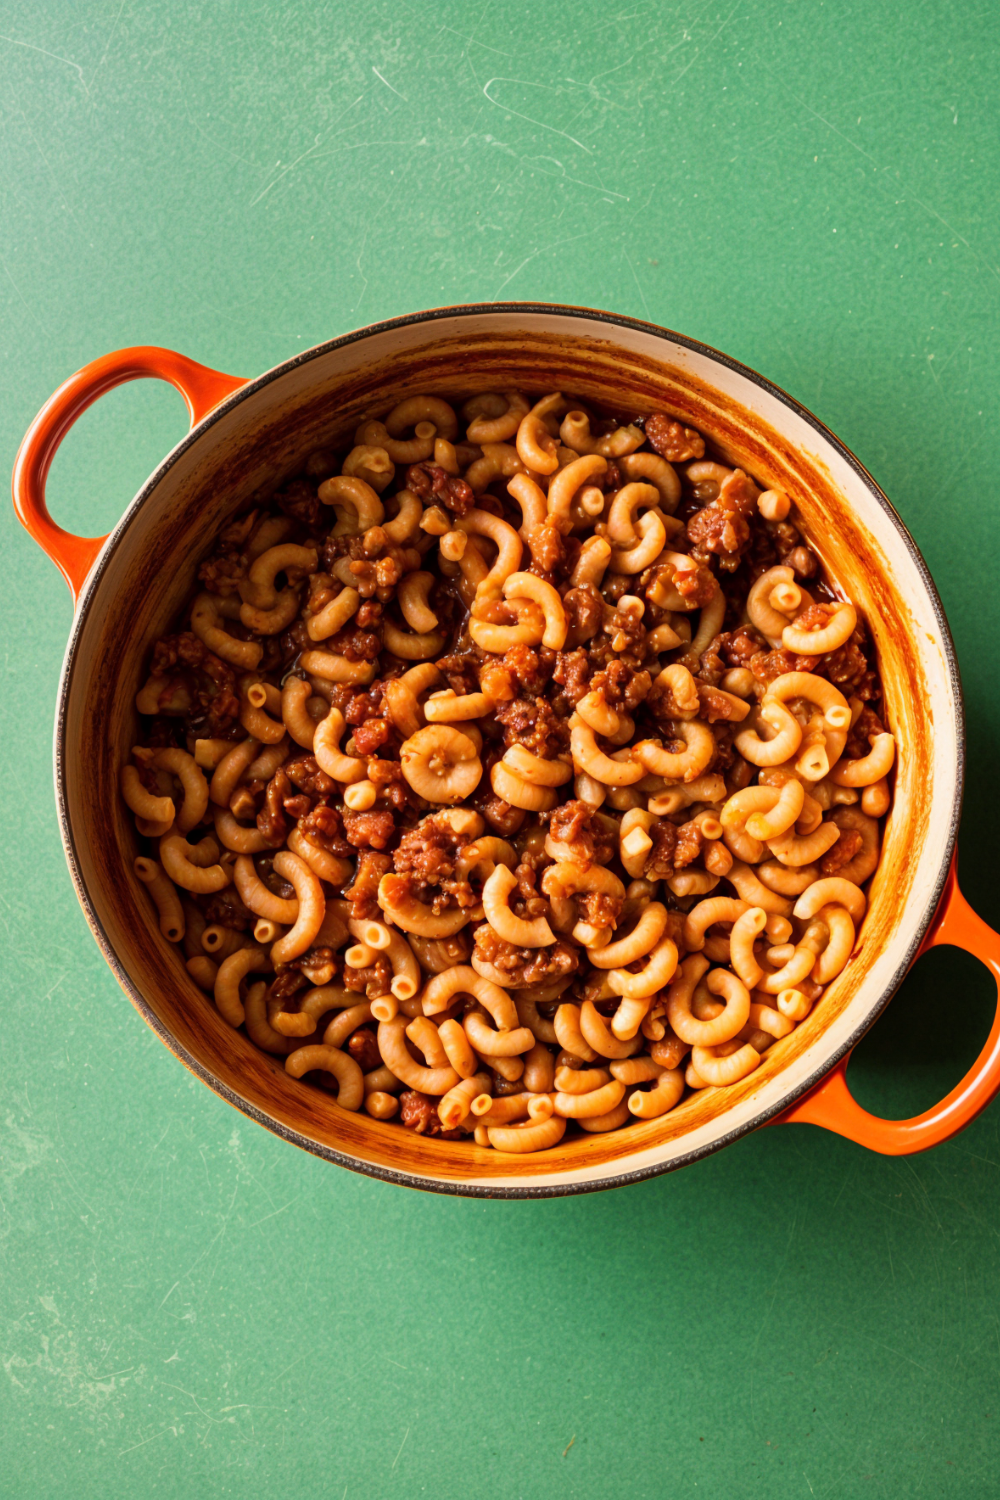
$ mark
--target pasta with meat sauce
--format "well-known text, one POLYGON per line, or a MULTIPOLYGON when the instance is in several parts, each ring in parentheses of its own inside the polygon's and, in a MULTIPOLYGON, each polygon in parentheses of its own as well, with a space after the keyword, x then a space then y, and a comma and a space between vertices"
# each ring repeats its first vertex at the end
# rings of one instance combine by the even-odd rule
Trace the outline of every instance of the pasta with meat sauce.
POLYGON ((895 751, 869 634, 795 523, 789 499, 711 454, 705 437, 664 413, 620 419, 562 395, 499 392, 454 403, 437 396, 411 396, 357 430, 353 446, 310 454, 300 475, 231 520, 198 570, 197 590, 175 631, 156 641, 137 705, 146 727, 120 779, 145 850, 134 863, 168 940, 181 945, 193 983, 212 998, 223 1020, 283 1063, 293 1086, 329 1089, 340 1106, 425 1134, 515 1153, 551 1148, 567 1131, 606 1132, 666 1114, 694 1090, 735 1084, 806 1017, 849 962, 879 851, 895 751))

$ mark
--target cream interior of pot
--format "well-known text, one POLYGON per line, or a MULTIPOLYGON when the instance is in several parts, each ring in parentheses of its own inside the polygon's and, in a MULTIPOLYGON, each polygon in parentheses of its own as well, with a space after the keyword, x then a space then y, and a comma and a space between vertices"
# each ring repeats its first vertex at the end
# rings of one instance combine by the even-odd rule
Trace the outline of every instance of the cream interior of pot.
POLYGON ((957 708, 939 625, 918 559, 888 511, 820 430, 726 363, 648 332, 573 315, 481 310, 381 330, 311 356, 252 387, 183 443, 137 499, 112 538, 84 599, 67 662, 62 733, 57 727, 57 772, 67 844, 90 920, 124 983, 148 1008, 164 1041, 243 1106, 304 1144, 408 1176, 504 1189, 593 1183, 704 1151, 760 1121, 822 1072, 878 1009, 911 956, 916 932, 929 918, 956 816, 959 754, 957 708), (282 1065, 229 1028, 186 973, 179 951, 161 937, 145 891, 131 874, 137 835, 118 794, 118 773, 138 732, 133 697, 145 674, 151 640, 169 628, 219 527, 240 504, 296 471, 311 449, 351 436, 358 422, 413 392, 459 395, 513 387, 536 393, 560 388, 624 412, 666 411, 703 431, 761 482, 787 490, 826 565, 864 614, 877 642, 890 724, 900 746, 895 801, 856 954, 805 1023, 767 1053, 758 1071, 731 1088, 698 1092, 667 1116, 608 1135, 581 1135, 539 1155, 514 1158, 464 1143, 440 1142, 339 1109, 330 1095, 286 1077, 282 1065))

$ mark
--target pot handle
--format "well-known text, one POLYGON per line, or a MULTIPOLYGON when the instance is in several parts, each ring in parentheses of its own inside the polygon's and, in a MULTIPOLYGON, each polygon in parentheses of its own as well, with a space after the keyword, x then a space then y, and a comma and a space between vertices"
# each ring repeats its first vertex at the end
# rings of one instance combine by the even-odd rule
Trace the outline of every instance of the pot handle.
POLYGON ((181 393, 187 406, 192 428, 225 397, 246 383, 244 379, 212 370, 176 352, 153 346, 141 346, 119 350, 92 361, 65 381, 36 416, 22 442, 14 468, 12 484, 14 507, 23 525, 60 570, 70 588, 75 602, 106 537, 82 538, 59 527, 48 513, 45 496, 46 477, 61 441, 79 416, 101 395, 119 385, 137 378, 154 377, 169 382, 181 393))
POLYGON ((906 1155, 926 1150, 951 1138, 972 1121, 1000 1091, 1000 935, 973 911, 959 889, 954 856, 937 914, 917 956, 938 945, 954 945, 975 956, 989 968, 998 985, 998 1007, 987 1042, 969 1072, 939 1104, 917 1116, 904 1120, 884 1120, 861 1108, 849 1092, 846 1076, 850 1053, 802 1099, 774 1123, 811 1123, 825 1128, 884 1155, 906 1155))

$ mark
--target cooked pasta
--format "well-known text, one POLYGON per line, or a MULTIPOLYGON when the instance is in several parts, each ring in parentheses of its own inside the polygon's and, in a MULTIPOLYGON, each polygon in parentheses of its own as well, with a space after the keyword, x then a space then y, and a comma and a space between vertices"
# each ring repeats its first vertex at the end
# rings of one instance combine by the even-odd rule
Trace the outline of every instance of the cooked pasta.
POLYGON ((365 1110, 375 1130, 409 1130, 465 1149, 521 1154, 660 1120, 704 1088, 754 1087, 753 1073, 801 1024, 822 1024, 824 989, 850 971, 900 749, 887 724, 870 632, 795 523, 794 495, 759 483, 666 413, 623 418, 559 393, 479 392, 460 402, 411 394, 305 458, 303 472, 233 518, 199 568, 197 587, 175 631, 157 640, 135 702, 146 729, 121 771, 121 792, 141 840, 133 868, 164 939, 180 945, 194 1005, 215 1005, 220 1021, 284 1063, 287 1087, 322 1089, 332 1109, 365 1110))

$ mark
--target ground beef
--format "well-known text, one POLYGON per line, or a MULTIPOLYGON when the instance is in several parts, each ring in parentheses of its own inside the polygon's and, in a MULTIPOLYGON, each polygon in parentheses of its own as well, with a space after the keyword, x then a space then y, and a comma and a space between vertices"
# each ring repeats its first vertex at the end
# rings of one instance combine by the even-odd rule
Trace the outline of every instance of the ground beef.
POLYGON ((600 892, 584 892, 575 897, 578 920, 585 922, 596 928, 614 928, 617 924, 623 905, 623 899, 600 892))
POLYGON ((555 653, 545 648, 534 649, 522 644, 509 649, 500 660, 486 658, 479 670, 479 685, 498 702, 506 702, 517 696, 533 698, 543 694, 551 678, 556 661, 555 653))
POLYGON ((730 634, 723 651, 724 660, 731 669, 748 667, 754 655, 762 649, 766 643, 764 638, 756 628, 750 625, 743 625, 730 634))
POLYGON ((160 702, 166 704, 180 691, 189 698, 189 705, 184 712, 185 728, 189 734, 214 738, 222 733, 238 718, 240 705, 235 690, 236 675, 233 669, 208 649, 202 641, 190 631, 160 638, 154 645, 151 669, 151 676, 166 679, 160 702))
POLYGON ((605 601, 614 606, 624 594, 630 594, 635 592, 635 575, 608 571, 603 578, 600 591, 605 601))
POLYGON ((548 900, 537 892, 537 871, 532 863, 520 863, 514 871, 517 882, 517 886, 511 897, 511 909, 518 915, 530 920, 540 916, 548 918, 552 913, 548 900))
POLYGON ((646 655, 647 632, 640 616, 628 610, 621 610, 616 607, 613 613, 606 617, 602 629, 615 655, 614 659, 606 649, 602 654, 600 649, 605 643, 598 639, 590 649, 591 663, 605 665, 616 658, 633 670, 641 667, 646 655))
POLYGON ((801 537, 797 527, 787 520, 767 524, 767 531, 772 535, 775 545, 783 560, 788 553, 799 544, 801 537))
POLYGON ((437 885, 455 878, 457 854, 469 841, 467 836, 456 834, 448 819, 439 814, 432 814, 422 819, 417 826, 404 834, 393 857, 393 868, 397 873, 413 875, 418 883, 426 886, 437 885))
MULTIPOLYGON (((505 747, 521 744, 534 755, 551 760, 569 746, 569 731, 566 722, 558 717, 551 703, 542 697, 528 699, 520 698, 499 705, 494 713, 502 728, 505 747)), ((556 677, 559 669, 557 664, 556 677)))
POLYGON ((351 918, 358 920, 378 919, 382 916, 376 900, 380 879, 390 870, 392 862, 390 856, 363 849, 358 855, 356 874, 352 885, 344 890, 344 896, 352 905, 351 918))
POLYGON ((560 978, 575 973, 579 966, 578 950, 562 939, 547 947, 521 948, 500 938, 485 921, 475 931, 475 953, 481 960, 492 965, 513 981, 513 986, 518 988, 560 978))
POLYGON ((354 620, 323 642, 323 649, 336 655, 341 655, 348 661, 353 663, 374 661, 382 649, 382 638, 380 633, 358 629, 355 621, 354 620))
POLYGON ((375 1034, 370 1028, 361 1027, 349 1037, 346 1049, 366 1074, 383 1065, 375 1034))
POLYGON ((333 575, 333 570, 342 559, 348 556, 349 538, 343 535, 338 535, 331 532, 324 542, 320 556, 321 570, 329 575, 333 575))
POLYGON ((812 672, 831 681, 847 697, 858 697, 863 703, 880 694, 878 679, 859 644, 853 639, 837 650, 820 656, 801 655, 782 649, 756 654, 749 663, 754 675, 767 685, 786 672, 812 672))
POLYGON ((726 589, 730 605, 737 617, 742 615, 745 600, 749 590, 761 575, 779 562, 779 551, 773 531, 773 524, 755 520, 751 524, 751 537, 742 554, 740 568, 729 574, 727 580, 733 587, 726 589))
POLYGON ((590 689, 590 680, 593 674, 593 660, 587 650, 579 648, 570 652, 562 652, 558 654, 553 676, 554 680, 562 689, 562 697, 573 707, 590 689))
POLYGON ((371 538, 372 532, 379 532, 378 555, 355 556, 353 549, 374 545, 360 538, 351 538, 348 544, 352 551, 352 559, 348 565, 354 581, 353 585, 365 600, 369 600, 377 593, 381 602, 386 602, 393 597, 395 587, 407 570, 406 560, 402 549, 389 542, 381 528, 371 528, 364 535, 365 539, 371 538))
POLYGON ((712 733, 716 741, 716 748, 713 757, 706 768, 706 772, 713 771, 728 773, 731 767, 735 764, 736 754, 733 744, 735 726, 731 721, 720 720, 711 724, 712 733))
POLYGON ((855 636, 842 647, 825 655, 821 660, 820 671, 847 697, 855 696, 864 702, 880 695, 880 687, 877 678, 855 636))
POLYGON ((736 468, 722 481, 715 504, 721 510, 731 514, 738 514, 748 519, 756 514, 756 502, 759 493, 756 486, 743 470, 736 468))
POLYGON ((749 541, 750 529, 746 520, 740 514, 723 512, 713 503, 695 512, 687 524, 687 536, 692 545, 704 553, 710 553, 719 557, 720 564, 729 562, 740 553, 749 541))
POLYGON ((516 696, 516 690, 511 674, 504 666, 501 659, 495 658, 483 662, 478 672, 478 688, 491 699, 494 705, 508 702, 516 696))
POLYGON ((407 882, 409 889, 418 900, 431 905, 437 914, 455 906, 468 907, 477 903, 469 881, 456 878, 458 853, 471 841, 466 834, 457 834, 444 814, 431 814, 404 835, 393 857, 394 870, 407 882))
POLYGON ((295 995, 309 986, 309 981, 297 966, 279 965, 267 991, 267 1002, 285 1010, 290 1009, 289 1003, 295 995))
POLYGON ((442 467, 428 463, 418 463, 407 468, 406 487, 426 501, 433 497, 432 502, 437 502, 453 512, 458 518, 476 506, 476 495, 466 480, 449 475, 442 467))
POLYGON ((479 653, 457 652, 438 659, 435 664, 444 677, 449 687, 461 697, 477 691, 479 687, 479 675, 481 660, 479 653))
POLYGON ((820 864, 821 874, 826 877, 835 875, 859 853, 863 844, 862 834, 855 830, 843 831, 838 840, 823 857, 820 864))
POLYGON ((676 831, 676 844, 674 856, 675 871, 679 871, 698 858, 705 842, 704 836, 698 823, 691 821, 681 825, 676 831))
POLYGON ((604 866, 610 863, 616 851, 614 834, 605 829, 595 809, 582 801, 574 799, 559 806, 552 813, 549 826, 549 831, 553 841, 572 846, 574 861, 585 864, 594 863, 604 866))
POLYGON ((283 804, 284 812, 294 820, 298 820, 306 816, 312 811, 316 800, 305 794, 299 794, 285 798, 283 804))
POLYGON ((291 825, 291 819, 285 809, 284 800, 291 797, 291 785, 283 768, 279 767, 268 783, 265 793, 263 806, 257 815, 257 828, 270 848, 278 849, 284 844, 291 825))
POLYGON ((353 854, 353 847, 344 836, 344 826, 340 812, 335 808, 321 803, 299 820, 299 832, 313 844, 329 853, 345 858, 353 854))
POLYGON ((214 554, 202 563, 198 571, 198 579, 206 591, 221 597, 229 596, 236 592, 238 584, 245 578, 247 570, 247 560, 245 556, 231 552, 214 554))
POLYGON ((647 856, 643 872, 644 877, 651 880, 670 879, 675 872, 675 855, 678 838, 676 826, 665 819, 653 821, 648 831, 653 846, 647 856))
POLYGON ((657 413, 645 419, 644 428, 646 437, 653 449, 671 463, 681 463, 702 458, 705 451, 705 441, 698 432, 663 414, 657 413))
POLYGON ((510 648, 503 656, 503 666, 511 675, 512 681, 520 696, 537 697, 543 694, 552 677, 556 663, 556 653, 545 647, 532 648, 522 644, 510 648))
MULTIPOLYGON (((861 632, 855 631, 851 638, 840 648, 822 655, 817 666, 816 670, 840 688, 847 695, 854 694, 859 686, 868 678, 874 681, 874 674, 870 672, 868 660, 862 648, 861 632)), ((810 606, 795 619, 796 628, 811 631, 823 630, 835 611, 835 605, 818 603, 810 606)))
POLYGON ((593 638, 602 625, 604 614, 604 602, 600 593, 593 584, 583 584, 570 589, 563 595, 563 604, 567 620, 567 645, 572 649, 581 645, 593 638))
POLYGON ((813 603, 795 617, 795 626, 797 630, 814 631, 824 629, 829 623, 834 611, 832 606, 820 603, 813 603))
POLYGON ((673 583, 677 591, 691 608, 702 608, 714 597, 717 586, 715 575, 706 565, 700 562, 696 568, 677 570, 674 574, 673 583))
POLYGON ((607 667, 593 675, 590 690, 601 694, 608 705, 631 715, 646 698, 651 689, 653 679, 648 671, 637 671, 618 658, 609 662, 607 667))
POLYGON ((737 630, 723 633, 715 637, 702 655, 698 677, 710 686, 717 686, 726 672, 732 669, 749 667, 753 657, 766 651, 766 642, 760 632, 750 625, 742 625, 737 630))
POLYGON ((384 711, 383 698, 384 684, 377 680, 367 692, 355 692, 345 685, 339 685, 334 692, 332 705, 340 709, 347 724, 353 728, 363 725, 370 719, 381 715, 384 711))
POLYGON ((345 811, 343 815, 345 836, 348 843, 355 849, 368 849, 383 850, 388 846, 395 832, 395 818, 390 810, 372 810, 370 811, 345 811))
POLYGON ((729 669, 722 655, 723 644, 726 640, 725 634, 715 637, 701 656, 697 673, 699 680, 712 686, 716 686, 729 669))
POLYGON ((530 529, 526 534, 532 558, 529 571, 550 581, 557 575, 564 575, 567 558, 567 546, 562 534, 555 522, 545 522, 530 529))
POLYGON ((759 680, 768 685, 786 673, 814 671, 820 658, 812 656, 801 656, 783 649, 777 649, 766 653, 760 652, 753 656, 750 662, 750 669, 759 680))
POLYGON ((855 759, 865 757, 871 750, 870 738, 885 731, 879 715, 866 704, 854 725, 849 732, 845 745, 844 755, 845 759, 855 759))
POLYGON ((400 1109, 399 1121, 404 1127, 416 1133, 446 1140, 454 1140, 463 1138, 463 1132, 459 1130, 445 1130, 442 1126, 435 1101, 431 1097, 416 1090, 405 1090, 399 1095, 400 1109))
POLYGON ((732 571, 739 566, 741 555, 751 537, 750 518, 755 510, 756 488, 741 469, 736 469, 722 482, 716 499, 690 517, 686 527, 688 539, 705 560, 709 554, 717 556, 721 569, 732 571))
POLYGON ((314 756, 306 754, 287 761, 281 769, 290 782, 300 791, 310 796, 329 796, 337 791, 337 782, 321 770, 314 756))
POLYGON ((361 603, 355 617, 355 622, 360 629, 372 629, 381 624, 384 612, 382 603, 375 600, 366 600, 361 603))
POLYGON ((357 754, 364 757, 371 756, 390 740, 393 731, 390 724, 385 718, 371 718, 354 730, 353 739, 357 754))
POLYGON ((393 971, 390 963, 383 955, 379 955, 370 966, 359 969, 353 968, 345 965, 343 976, 344 987, 355 993, 364 994, 369 1001, 390 993, 393 971))

